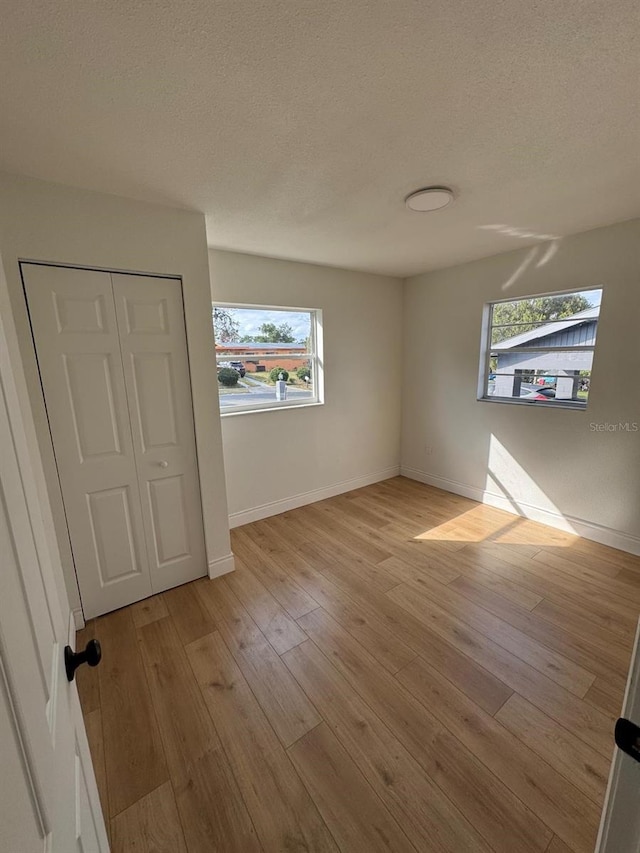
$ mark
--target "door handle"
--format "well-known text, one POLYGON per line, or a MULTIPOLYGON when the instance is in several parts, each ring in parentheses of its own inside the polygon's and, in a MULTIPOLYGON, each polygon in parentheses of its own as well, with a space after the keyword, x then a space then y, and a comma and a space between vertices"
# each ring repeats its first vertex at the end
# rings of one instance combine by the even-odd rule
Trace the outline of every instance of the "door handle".
POLYGON ((169 464, 168 461, 164 460, 160 460, 158 463, 159 467, 163 468, 167 468, 169 464))
POLYGON ((616 722, 614 735, 616 744, 623 752, 640 762, 640 726, 635 725, 632 721, 620 717, 616 722))
POLYGON ((81 664, 86 663, 93 668, 101 662, 101 647, 98 640, 94 639, 88 642, 84 650, 79 652, 74 652, 70 646, 65 646, 64 653, 65 669, 68 681, 74 681, 75 671, 81 664))

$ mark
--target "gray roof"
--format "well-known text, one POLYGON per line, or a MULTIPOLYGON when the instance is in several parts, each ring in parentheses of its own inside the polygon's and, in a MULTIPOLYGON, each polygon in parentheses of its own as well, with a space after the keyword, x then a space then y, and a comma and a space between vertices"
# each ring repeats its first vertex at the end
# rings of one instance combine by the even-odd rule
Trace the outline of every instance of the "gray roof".
POLYGON ((559 321, 555 321, 544 324, 533 330, 521 333, 491 346, 492 351, 507 350, 555 333, 581 324, 582 323, 597 320, 599 316, 600 305, 585 309, 559 321))

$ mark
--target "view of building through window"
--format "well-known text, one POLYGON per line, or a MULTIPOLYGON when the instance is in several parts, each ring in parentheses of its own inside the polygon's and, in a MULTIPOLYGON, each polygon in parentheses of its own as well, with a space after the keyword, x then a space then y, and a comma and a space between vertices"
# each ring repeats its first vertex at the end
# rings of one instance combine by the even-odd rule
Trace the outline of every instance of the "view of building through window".
POLYGON ((283 407, 320 402, 321 367, 318 356, 321 327, 319 311, 283 308, 213 304, 213 321, 216 344, 216 360, 221 413, 225 413, 277 407, 283 407))
POLYGON ((505 402, 514 401, 554 406, 586 407, 591 387, 591 375, 603 289, 592 289, 492 303, 487 306, 486 350, 481 367, 483 379, 482 398, 505 402))

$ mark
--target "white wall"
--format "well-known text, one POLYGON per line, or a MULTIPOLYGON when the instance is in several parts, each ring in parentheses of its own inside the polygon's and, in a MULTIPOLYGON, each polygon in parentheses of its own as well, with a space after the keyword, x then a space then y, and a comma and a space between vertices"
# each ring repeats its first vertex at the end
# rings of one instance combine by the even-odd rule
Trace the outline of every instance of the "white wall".
POLYGON ((533 247, 407 279, 404 303, 405 364, 420 367, 420 380, 405 383, 403 400, 402 473, 557 525, 571 528, 584 535, 640 554, 640 432, 592 431, 590 423, 640 422, 640 219, 533 247), (476 400, 482 312, 485 301, 587 287, 594 285, 604 286, 590 400, 586 412, 483 402, 476 400))
POLYGON ((212 297, 214 301, 317 308, 323 309, 324 336, 325 398, 324 406, 223 416, 223 436, 229 507, 234 526, 398 473, 402 368, 401 357, 402 283, 398 279, 235 253, 210 250, 212 297))
POLYGON ((0 173, 0 253, 6 276, 18 340, 46 478, 40 485, 42 496, 49 492, 71 607, 77 609, 79 600, 69 545, 64 536, 64 517, 18 264, 19 260, 33 260, 128 271, 182 276, 193 396, 197 450, 199 461, 207 553, 210 572, 214 574, 233 568, 230 552, 220 421, 217 408, 207 248, 203 215, 0 173))

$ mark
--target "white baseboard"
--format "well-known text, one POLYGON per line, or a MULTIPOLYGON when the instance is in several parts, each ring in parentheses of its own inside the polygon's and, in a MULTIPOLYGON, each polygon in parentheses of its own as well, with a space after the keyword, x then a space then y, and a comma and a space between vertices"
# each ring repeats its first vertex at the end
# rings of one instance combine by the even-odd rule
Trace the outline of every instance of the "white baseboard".
POLYGON ((76 645, 76 632, 85 627, 85 621, 81 609, 72 609, 69 611, 68 624, 68 635, 67 642, 75 651, 76 645))
POLYGON ((215 578, 234 571, 235 569, 235 560, 234 555, 231 553, 225 556, 208 562, 208 574, 209 578, 215 578))
POLYGON ((387 479, 398 476, 400 472, 400 466, 392 466, 381 471, 339 482, 330 486, 298 494, 291 497, 261 505, 229 515, 229 524, 231 528, 237 527, 275 515, 359 488, 387 479))
POLYGON ((400 473, 406 477, 471 499, 544 524, 629 553, 640 556, 640 539, 627 533, 586 520, 556 512, 521 501, 515 505, 504 496, 482 489, 408 467, 402 466, 400 473))
POLYGON ((85 622, 83 612, 81 608, 76 608, 71 610, 71 618, 76 630, 82 630, 85 626, 85 622))

